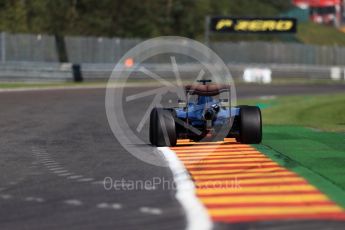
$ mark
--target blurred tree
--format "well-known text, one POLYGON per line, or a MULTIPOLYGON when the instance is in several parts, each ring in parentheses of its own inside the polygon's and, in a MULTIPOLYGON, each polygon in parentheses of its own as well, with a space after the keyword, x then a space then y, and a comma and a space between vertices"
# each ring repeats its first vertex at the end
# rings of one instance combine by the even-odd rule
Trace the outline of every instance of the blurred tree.
POLYGON ((66 47, 65 42, 64 35, 68 33, 71 27, 76 19, 77 14, 76 10, 76 6, 77 0, 36 0, 36 4, 37 4, 35 8, 37 17, 32 21, 39 23, 40 26, 39 30, 43 32, 47 32, 54 35, 58 57, 60 62, 68 62, 68 56, 66 47))
MULTIPOLYGON (((251 16, 272 16, 276 15, 290 7, 290 2, 285 0, 166 0, 142 0, 140 1, 134 0, 22 0, 0 0, 0 29, 5 31, 18 32, 51 33, 55 35, 59 44, 63 48, 63 42, 60 38, 64 35, 80 35, 132 37, 149 37, 163 35, 179 35, 194 38, 200 38, 203 34, 205 15, 212 15, 251 16)), ((63 54, 60 59, 64 59, 63 54)))
POLYGON ((29 32, 26 15, 27 15, 27 8, 26 1, 21 0, 14 0, 10 1, 0 1, 0 24, 1 30, 4 30, 12 32, 29 32))

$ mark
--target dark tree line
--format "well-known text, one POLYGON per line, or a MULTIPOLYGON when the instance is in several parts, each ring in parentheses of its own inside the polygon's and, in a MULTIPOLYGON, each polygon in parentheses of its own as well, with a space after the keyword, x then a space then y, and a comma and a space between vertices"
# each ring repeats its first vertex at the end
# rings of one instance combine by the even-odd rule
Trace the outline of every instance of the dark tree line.
POLYGON ((204 19, 206 15, 262 16, 274 16, 287 9, 290 5, 290 0, 0 0, 0 30, 14 32, 23 32, 46 33, 64 35, 81 35, 135 37, 150 37, 162 35, 178 35, 197 38, 203 35, 204 19))
POLYGON ((21 33, 46 33, 54 35, 59 56, 60 61, 64 62, 68 61, 65 46, 64 35, 75 35, 119 37, 141 37, 145 38, 163 35, 178 35, 198 39, 202 38, 204 29, 204 20, 206 15, 258 16, 274 16, 290 7, 290 1, 286 0, 0 0, 0 30, 3 31, 21 33))

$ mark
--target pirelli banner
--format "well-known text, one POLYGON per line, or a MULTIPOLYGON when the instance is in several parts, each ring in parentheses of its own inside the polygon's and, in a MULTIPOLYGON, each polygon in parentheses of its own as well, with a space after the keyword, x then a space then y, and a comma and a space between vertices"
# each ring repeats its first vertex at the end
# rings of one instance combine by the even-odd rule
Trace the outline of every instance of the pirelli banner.
POLYGON ((294 18, 289 18, 285 17, 279 18, 251 18, 229 17, 212 17, 210 20, 210 31, 214 32, 233 33, 297 33, 297 20, 294 18))

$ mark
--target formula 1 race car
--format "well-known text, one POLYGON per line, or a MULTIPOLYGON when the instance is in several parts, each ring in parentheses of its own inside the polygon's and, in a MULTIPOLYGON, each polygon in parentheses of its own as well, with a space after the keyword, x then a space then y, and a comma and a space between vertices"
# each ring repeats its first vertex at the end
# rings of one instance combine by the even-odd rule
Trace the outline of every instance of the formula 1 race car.
POLYGON ((194 141, 213 140, 220 140, 215 137, 235 138, 239 142, 249 144, 256 144, 261 142, 262 138, 262 127, 261 112, 259 108, 255 106, 243 106, 231 107, 229 99, 221 99, 221 93, 230 92, 230 87, 218 84, 212 84, 210 80, 198 80, 203 84, 189 85, 185 86, 186 97, 186 101, 179 100, 177 108, 153 108, 150 115, 150 128, 149 132, 151 144, 157 146, 175 146, 178 139, 190 139, 194 141), (226 132, 223 136, 220 132, 225 128, 226 132), (188 98, 195 96, 194 102, 188 98))

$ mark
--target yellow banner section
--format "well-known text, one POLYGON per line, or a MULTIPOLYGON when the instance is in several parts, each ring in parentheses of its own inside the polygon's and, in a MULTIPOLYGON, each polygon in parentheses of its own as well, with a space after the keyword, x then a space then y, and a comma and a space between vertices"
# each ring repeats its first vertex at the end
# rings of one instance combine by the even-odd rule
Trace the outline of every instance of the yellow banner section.
POLYGON ((299 194, 293 195, 282 195, 276 194, 274 195, 246 195, 238 197, 238 196, 234 197, 228 196, 221 197, 201 198, 199 199, 206 205, 231 204, 246 203, 252 202, 255 203, 255 202, 260 203, 266 203, 268 204, 276 202, 282 203, 305 202, 314 202, 329 201, 327 197, 325 195, 321 194, 313 194, 303 195, 299 194))
POLYGON ((320 214, 332 212, 340 212, 343 210, 342 209, 334 205, 316 205, 307 208, 295 207, 283 207, 285 208, 277 207, 256 207, 234 208, 223 208, 209 209, 209 213, 213 216, 224 215, 230 215, 234 217, 237 215, 263 215, 268 214, 272 215, 283 214, 297 215, 310 214, 320 214))
POLYGON ((210 30, 214 32, 227 32, 234 33, 239 32, 262 33, 270 33, 274 32, 279 33, 295 33, 297 29, 297 23, 296 19, 292 18, 239 18, 219 17, 215 17, 211 19, 210 26, 210 30))

